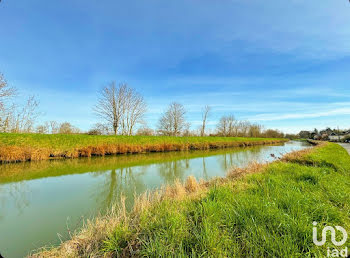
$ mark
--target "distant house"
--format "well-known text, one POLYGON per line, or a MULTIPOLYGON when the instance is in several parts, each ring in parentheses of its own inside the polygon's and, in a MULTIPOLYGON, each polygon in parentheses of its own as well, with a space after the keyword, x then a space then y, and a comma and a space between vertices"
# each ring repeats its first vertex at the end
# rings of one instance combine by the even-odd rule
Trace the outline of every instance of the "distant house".
POLYGON ((329 138, 329 134, 325 133, 322 133, 321 136, 321 140, 328 140, 329 138))
POLYGON ((343 138, 341 136, 333 132, 333 134, 332 132, 329 136, 329 140, 332 141, 339 141, 343 138))
POLYGON ((313 131, 300 131, 299 135, 301 139, 302 138, 307 138, 317 140, 321 140, 338 141, 342 141, 346 139, 346 138, 350 138, 350 130, 345 131, 333 130, 329 128, 327 128, 327 129, 319 131, 316 129, 313 131))
POLYGON ((344 131, 346 132, 336 133, 334 132, 329 135, 329 140, 332 141, 341 141, 348 137, 350 137, 350 131, 344 131))

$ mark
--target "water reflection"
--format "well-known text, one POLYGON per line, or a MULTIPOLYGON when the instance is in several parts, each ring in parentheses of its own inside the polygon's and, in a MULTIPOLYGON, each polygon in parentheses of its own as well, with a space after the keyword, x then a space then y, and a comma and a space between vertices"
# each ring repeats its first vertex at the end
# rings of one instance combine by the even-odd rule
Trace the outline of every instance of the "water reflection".
POLYGON ((165 184, 170 184, 178 179, 183 181, 190 175, 207 180, 216 176, 225 176, 227 170, 232 167, 244 166, 253 161, 263 162, 272 160, 271 154, 279 156, 283 153, 308 147, 302 143, 293 142, 278 146, 266 146, 218 150, 143 154, 67 160, 57 160, 27 163, 7 164, 0 166, 0 250, 2 255, 6 257, 22 257, 29 251, 47 244, 59 244, 57 233, 67 237, 66 226, 72 230, 81 225, 81 217, 87 218, 93 216, 100 211, 104 211, 124 195, 127 199, 127 207, 131 208, 135 194, 140 194, 146 191, 158 188, 165 184))
POLYGON ((183 182, 184 178, 184 174, 185 170, 189 168, 189 162, 187 158, 186 158, 182 160, 177 160, 163 163, 158 166, 158 173, 161 178, 166 182, 170 184, 174 182, 177 178, 178 179, 183 182))
POLYGON ((6 212, 5 205, 6 204, 8 199, 13 200, 12 204, 14 207, 17 214, 19 215, 23 213, 24 209, 30 205, 30 189, 26 183, 27 182, 19 182, 19 183, 8 186, 0 185, 0 221, 6 215, 5 212, 6 212))
POLYGON ((113 169, 102 173, 97 176, 101 176, 104 178, 101 184, 97 184, 96 190, 91 191, 92 196, 95 196, 96 202, 99 206, 99 210, 105 210, 115 203, 115 200, 120 200, 123 195, 129 197, 127 203, 130 209, 131 203, 130 197, 131 197, 145 191, 147 186, 142 181, 142 177, 146 172, 145 168, 139 171, 135 171, 137 170, 131 167, 130 167, 128 168, 113 169))

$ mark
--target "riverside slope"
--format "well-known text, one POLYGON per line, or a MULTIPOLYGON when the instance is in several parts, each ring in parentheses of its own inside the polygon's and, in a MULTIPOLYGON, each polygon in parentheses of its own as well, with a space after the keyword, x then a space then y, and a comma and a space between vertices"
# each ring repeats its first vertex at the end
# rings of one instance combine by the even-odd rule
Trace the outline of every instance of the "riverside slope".
POLYGON ((225 137, 181 137, 159 136, 109 136, 85 135, 81 134, 73 135, 53 134, 55 135, 31 134, 10 134, 0 133, 0 163, 43 160, 61 158, 72 158, 98 156, 131 153, 158 152, 192 150, 199 150, 214 149, 232 147, 237 147, 283 143, 288 139, 261 138, 225 137))

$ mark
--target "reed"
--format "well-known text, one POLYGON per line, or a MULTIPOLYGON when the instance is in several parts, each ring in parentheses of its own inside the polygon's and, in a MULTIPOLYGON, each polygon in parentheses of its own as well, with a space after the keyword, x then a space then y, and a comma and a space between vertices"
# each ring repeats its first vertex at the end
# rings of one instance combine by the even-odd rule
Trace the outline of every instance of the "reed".
POLYGON ((154 152, 182 151, 193 150, 201 150, 260 145, 281 143, 288 140, 284 139, 254 138, 216 137, 176 137, 154 136, 107 136, 85 135, 62 135, 58 134, 54 135, 30 134, 6 134, 2 133, 0 136, 0 163, 31 161, 36 161, 59 158, 72 158, 137 153, 154 152))

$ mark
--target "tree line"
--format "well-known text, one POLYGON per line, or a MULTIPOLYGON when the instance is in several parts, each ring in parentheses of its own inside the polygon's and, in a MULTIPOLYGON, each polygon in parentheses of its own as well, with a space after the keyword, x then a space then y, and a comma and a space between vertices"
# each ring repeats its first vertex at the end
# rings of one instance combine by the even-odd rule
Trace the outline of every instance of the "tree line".
MULTIPOLYGON (((130 135, 134 134, 135 125, 139 125, 139 129, 135 133, 139 135, 154 135, 177 136, 205 136, 209 134, 206 132, 208 120, 211 114, 212 108, 206 104, 201 111, 201 126, 196 130, 190 130, 191 124, 186 119, 186 108, 180 103, 174 102, 170 103, 166 110, 162 113, 159 119, 156 130, 149 128, 143 118, 147 111, 147 105, 144 99, 135 89, 131 88, 126 84, 121 84, 117 85, 113 82, 102 89, 97 105, 95 105, 94 110, 98 116, 102 118, 105 124, 98 124, 89 132, 92 134, 104 134, 108 132, 108 128, 113 129, 113 134, 130 135)), ((222 116, 217 125, 215 133, 211 133, 212 136, 239 137, 284 137, 284 134, 276 130, 269 129, 265 131, 262 125, 251 123, 248 121, 237 121, 233 115, 222 116)))
MULTIPOLYGON (((257 124, 246 121, 237 120, 233 115, 226 115, 222 116, 216 126, 215 131, 208 132, 208 122, 212 113, 212 108, 206 104, 202 109, 201 114, 201 122, 196 130, 191 130, 191 123, 185 119, 187 112, 185 108, 181 103, 175 102, 170 103, 166 110, 160 116, 156 129, 149 128, 144 118, 147 111, 147 105, 143 96, 136 90, 125 83, 118 84, 112 82, 101 89, 97 102, 92 109, 96 116, 100 119, 100 123, 96 124, 86 133, 92 135, 105 135, 109 134, 120 135, 153 135, 176 136, 206 136, 243 137, 269 137, 273 138, 282 137, 285 135, 277 130, 265 130, 262 125, 257 124)), ((48 121, 37 125, 37 120, 40 115, 38 111, 39 102, 32 96, 28 97, 26 103, 21 105, 10 100, 17 97, 17 90, 9 85, 2 74, 0 74, 0 132, 23 133, 56 134, 73 134, 82 133, 82 131, 68 122, 59 123, 55 121, 48 121)))

